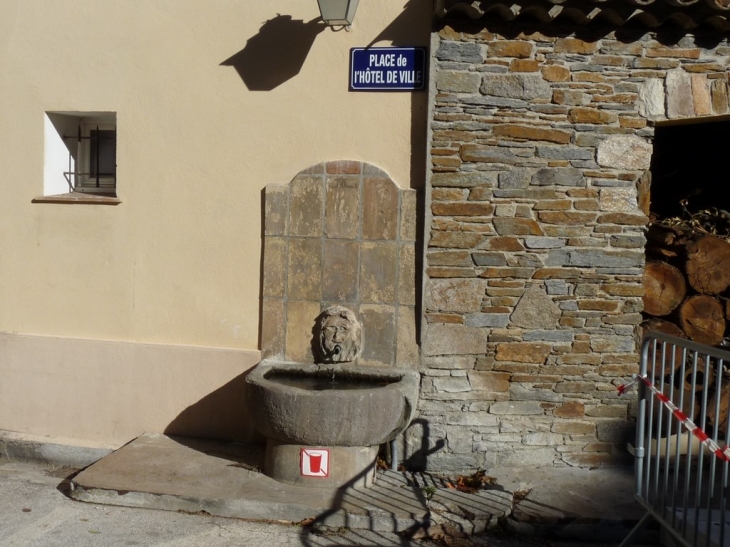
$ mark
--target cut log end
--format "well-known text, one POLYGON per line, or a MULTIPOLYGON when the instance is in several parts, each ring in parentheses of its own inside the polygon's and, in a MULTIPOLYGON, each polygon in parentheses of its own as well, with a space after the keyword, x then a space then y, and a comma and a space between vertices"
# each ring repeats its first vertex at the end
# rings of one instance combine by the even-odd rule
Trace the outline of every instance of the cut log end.
POLYGON ((696 295, 686 299, 679 308, 679 315, 681 327, 685 334, 692 340, 698 343, 713 346, 717 346, 722 342, 726 326, 723 307, 717 299, 707 295, 696 295))
POLYGON ((686 272, 689 283, 698 293, 715 295, 720 293, 730 286, 730 243, 718 237, 706 235, 688 244, 687 250, 686 272))
POLYGON ((644 293, 643 301, 645 313, 655 316, 666 316, 679 306, 686 294, 686 284, 683 275, 679 269, 665 262, 651 261, 646 264, 643 277, 644 293))

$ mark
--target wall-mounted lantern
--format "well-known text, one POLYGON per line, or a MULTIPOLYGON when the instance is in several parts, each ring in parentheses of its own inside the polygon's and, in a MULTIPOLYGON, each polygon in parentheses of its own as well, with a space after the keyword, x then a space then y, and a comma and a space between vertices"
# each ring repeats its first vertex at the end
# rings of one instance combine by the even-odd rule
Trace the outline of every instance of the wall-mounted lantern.
POLYGON ((359 0, 317 0, 322 18, 326 25, 331 26, 344 26, 349 27, 352 23, 354 19, 359 0))

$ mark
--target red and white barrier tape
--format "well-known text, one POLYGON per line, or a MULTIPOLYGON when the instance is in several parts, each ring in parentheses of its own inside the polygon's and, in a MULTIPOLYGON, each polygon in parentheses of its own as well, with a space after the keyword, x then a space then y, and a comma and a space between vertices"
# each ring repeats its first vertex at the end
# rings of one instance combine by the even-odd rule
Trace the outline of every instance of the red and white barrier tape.
POLYGON ((649 388, 657 399, 665 405, 687 430, 719 458, 724 461, 730 461, 730 446, 722 448, 700 428, 693 423, 672 401, 650 382, 648 378, 638 375, 634 375, 632 381, 626 384, 618 386, 619 395, 623 395, 635 383, 640 380, 649 388))

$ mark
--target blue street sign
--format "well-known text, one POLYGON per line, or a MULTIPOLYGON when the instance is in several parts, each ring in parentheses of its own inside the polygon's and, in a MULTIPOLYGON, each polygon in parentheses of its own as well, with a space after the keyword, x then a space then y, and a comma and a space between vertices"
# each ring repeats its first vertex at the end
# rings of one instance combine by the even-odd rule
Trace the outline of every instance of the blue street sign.
POLYGON ((403 48, 397 47, 372 47, 370 48, 351 48, 351 54, 349 90, 354 91, 384 91, 388 90, 403 91, 426 90, 426 48, 418 47, 403 48))

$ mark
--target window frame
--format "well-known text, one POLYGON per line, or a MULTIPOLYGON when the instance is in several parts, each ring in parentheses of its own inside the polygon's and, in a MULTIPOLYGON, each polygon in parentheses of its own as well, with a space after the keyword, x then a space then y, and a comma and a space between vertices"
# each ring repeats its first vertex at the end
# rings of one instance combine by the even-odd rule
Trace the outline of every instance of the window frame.
POLYGON ((74 136, 67 136, 63 139, 77 139, 77 153, 76 160, 73 164, 74 168, 66 173, 68 177, 73 177, 73 182, 69 181, 69 186, 72 192, 91 193, 116 195, 117 167, 116 158, 117 136, 117 122, 109 116, 87 116, 78 118, 78 134, 74 136), (114 174, 99 176, 92 172, 91 166, 92 131, 114 131, 114 174))

